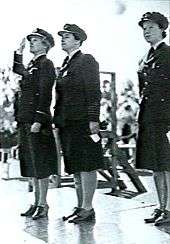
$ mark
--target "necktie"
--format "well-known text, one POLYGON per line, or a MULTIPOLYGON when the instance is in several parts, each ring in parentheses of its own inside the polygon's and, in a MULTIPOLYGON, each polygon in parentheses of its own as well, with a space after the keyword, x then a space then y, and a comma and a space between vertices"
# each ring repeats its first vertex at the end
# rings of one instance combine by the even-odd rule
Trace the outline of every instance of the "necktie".
POLYGON ((63 67, 67 65, 69 61, 69 56, 67 56, 64 60, 62 66, 63 67))
POLYGON ((59 72, 59 77, 62 77, 65 71, 67 70, 69 61, 69 56, 67 56, 64 60, 61 68, 59 72))
POLYGON ((150 59, 154 56, 154 51, 155 51, 153 47, 151 47, 148 53, 147 59, 149 60, 150 59))

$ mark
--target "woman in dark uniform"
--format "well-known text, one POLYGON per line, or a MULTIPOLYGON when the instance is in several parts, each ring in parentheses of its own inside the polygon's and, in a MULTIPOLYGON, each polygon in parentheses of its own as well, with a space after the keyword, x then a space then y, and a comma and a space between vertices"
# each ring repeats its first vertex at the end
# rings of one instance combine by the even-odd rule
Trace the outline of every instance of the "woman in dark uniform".
POLYGON ((142 17, 139 24, 142 27, 145 40, 151 45, 151 48, 146 56, 141 60, 138 74, 139 76, 139 84, 141 99, 139 118, 139 132, 137 144, 136 167, 151 170, 153 171, 154 180, 159 200, 159 206, 154 212, 150 218, 145 219, 145 223, 155 223, 155 225, 159 225, 170 222, 170 144, 168 140, 167 133, 170 129, 170 47, 163 42, 163 39, 167 36, 165 31, 168 27, 168 21, 165 16, 157 12, 147 12, 142 17))
POLYGON ((99 123, 100 101, 101 96, 100 92, 99 65, 91 54, 83 54, 80 50, 80 46, 87 37, 86 33, 81 28, 74 24, 66 24, 63 30, 58 33, 61 37, 61 41, 62 49, 67 52, 68 55, 64 62, 57 79, 56 90, 59 98, 56 103, 54 120, 56 127, 60 128, 61 143, 64 156, 65 169, 67 173, 74 174, 75 185, 76 189, 78 204, 74 213, 75 217, 72 222, 76 223, 94 218, 95 214, 92 204, 93 197, 95 192, 97 181, 96 174, 96 170, 103 167, 102 152, 100 137, 98 136, 99 128, 99 123))
POLYGON ((34 56, 26 69, 24 66, 22 60, 22 55, 25 45, 25 39, 23 39, 19 49, 14 54, 14 60, 13 71, 21 76, 20 85, 21 90, 18 95, 18 100, 15 104, 16 110, 15 116, 18 123, 19 139, 19 154, 21 173, 22 177, 31 177, 33 178, 35 193, 35 201, 26 212, 21 214, 21 216, 31 216, 34 220, 47 216, 49 207, 46 200, 48 187, 48 177, 52 174, 57 174, 57 157, 55 141, 53 135, 50 109, 52 94, 52 89, 55 79, 55 70, 52 61, 47 59, 46 55, 50 48, 54 46, 54 40, 51 34, 41 29, 37 28, 34 32, 27 36, 27 38, 30 43, 30 51, 34 56))

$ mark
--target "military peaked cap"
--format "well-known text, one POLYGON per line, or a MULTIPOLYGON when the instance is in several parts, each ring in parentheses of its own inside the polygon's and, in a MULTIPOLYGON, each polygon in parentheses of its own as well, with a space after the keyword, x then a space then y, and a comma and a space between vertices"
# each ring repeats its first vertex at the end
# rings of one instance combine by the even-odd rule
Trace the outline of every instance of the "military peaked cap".
POLYGON ((64 33, 71 33, 75 35, 79 40, 84 41, 87 39, 87 35, 86 35, 85 31, 78 26, 74 24, 65 24, 63 30, 58 32, 58 35, 62 36, 64 33))
POLYGON ((138 22, 139 26, 143 27, 143 23, 146 21, 152 21, 158 24, 160 27, 161 28, 164 30, 166 30, 168 27, 168 23, 169 25, 168 21, 167 17, 166 17, 158 12, 148 12, 144 14, 143 15, 140 21, 138 22))
POLYGON ((52 48, 55 44, 54 39, 52 35, 46 31, 42 29, 37 28, 37 29, 32 32, 32 33, 27 36, 27 38, 30 42, 31 37, 37 36, 40 37, 45 40, 49 42, 49 43, 52 48))

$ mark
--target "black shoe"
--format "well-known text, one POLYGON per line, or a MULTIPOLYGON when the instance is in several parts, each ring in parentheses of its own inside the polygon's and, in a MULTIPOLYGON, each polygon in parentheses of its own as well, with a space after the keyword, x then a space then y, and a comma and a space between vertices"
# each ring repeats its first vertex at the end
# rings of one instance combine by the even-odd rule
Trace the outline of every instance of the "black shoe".
POLYGON ((155 226, 160 226, 164 224, 170 223, 170 211, 165 210, 161 215, 155 222, 155 226))
POLYGON ((35 213, 37 206, 33 205, 31 205, 29 209, 25 212, 20 214, 21 216, 30 217, 35 213))
POLYGON ((153 223, 160 217, 163 212, 161 209, 155 209, 150 218, 148 218, 144 219, 145 223, 153 223))
POLYGON ((76 215, 83 209, 79 207, 75 207, 72 214, 68 215, 69 216, 64 216, 62 217, 63 221, 65 221, 72 217, 76 216, 76 215))
POLYGON ((38 220, 36 219, 44 218, 48 216, 48 209, 49 209, 48 205, 44 206, 38 206, 35 212, 32 217, 33 220, 38 220))
POLYGON ((69 223, 73 223, 77 224, 84 221, 91 221, 95 219, 95 212, 93 208, 90 210, 81 209, 81 211, 76 215, 78 216, 69 221, 69 223))

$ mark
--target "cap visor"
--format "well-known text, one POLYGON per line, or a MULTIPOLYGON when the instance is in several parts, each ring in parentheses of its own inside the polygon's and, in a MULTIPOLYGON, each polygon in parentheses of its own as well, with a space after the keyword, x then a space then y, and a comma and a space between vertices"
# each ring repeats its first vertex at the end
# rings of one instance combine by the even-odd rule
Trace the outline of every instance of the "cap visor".
POLYGON ((67 31, 60 31, 59 30, 58 35, 62 36, 64 33, 72 33, 73 34, 75 32, 67 31))
POLYGON ((143 27, 143 23, 147 21, 152 21, 152 19, 147 18, 143 18, 142 20, 138 22, 139 26, 143 27))
POLYGON ((30 42, 30 40, 33 36, 34 37, 44 37, 44 36, 38 33, 32 33, 28 35, 27 38, 30 42))

